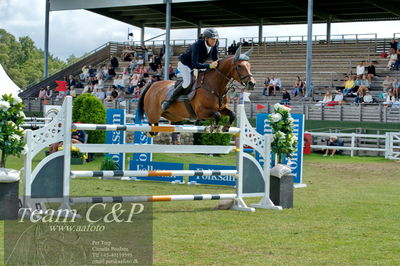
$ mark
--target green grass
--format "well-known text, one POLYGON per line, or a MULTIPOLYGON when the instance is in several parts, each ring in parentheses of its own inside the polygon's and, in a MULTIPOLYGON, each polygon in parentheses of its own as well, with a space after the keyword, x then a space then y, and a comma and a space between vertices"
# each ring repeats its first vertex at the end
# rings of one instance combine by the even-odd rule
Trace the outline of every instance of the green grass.
POLYGON ((400 123, 389 123, 367 122, 363 122, 343 121, 311 120, 307 120, 305 123, 305 130, 308 131, 312 130, 313 131, 327 131, 330 129, 340 129, 346 132, 354 132, 354 129, 365 129, 366 131, 365 133, 375 134, 379 130, 381 135, 388 131, 400 131, 400 123))
MULTIPOLYGON (((304 182, 308 187, 295 190, 294 208, 281 211, 258 210, 254 213, 212 210, 216 203, 211 201, 154 203, 154 264, 159 265, 336 265, 398 265, 400 260, 400 205, 399 194, 400 182, 399 163, 375 157, 353 157, 341 156, 323 158, 320 154, 305 155, 304 172, 304 182)), ((143 195, 209 193, 231 193, 234 189, 225 187, 176 185, 153 182, 142 182, 86 179, 72 179, 72 194, 77 196, 90 195, 143 195)), ((210 157, 202 155, 168 155, 154 155, 155 161, 166 161, 223 164, 234 164, 234 155, 210 157)), ((100 159, 82 166, 74 166, 75 169, 99 169, 100 159)), ((10 167, 22 165, 21 160, 10 160, 10 167)), ((3 255, 3 242, 0 240, 0 262, 3 255)), ((0 221, 0 239, 3 239, 3 223, 0 221)), ((247 199, 249 204, 257 199, 247 199)))

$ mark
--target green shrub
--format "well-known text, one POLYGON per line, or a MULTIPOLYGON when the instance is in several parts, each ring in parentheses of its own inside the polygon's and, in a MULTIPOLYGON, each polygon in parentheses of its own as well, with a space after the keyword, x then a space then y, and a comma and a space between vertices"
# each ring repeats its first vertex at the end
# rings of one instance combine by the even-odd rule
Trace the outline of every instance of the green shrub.
MULTIPOLYGON (((74 100, 73 105, 73 121, 76 122, 98 124, 106 124, 106 111, 104 106, 100 100, 99 100, 93 95, 85 93, 79 96, 74 100)), ((88 143, 105 143, 105 131, 88 131, 88 143)))
MULTIPOLYGON (((200 136, 199 140, 199 144, 202 145, 229 145, 232 138, 231 134, 210 133, 202 133, 200 136)), ((229 116, 223 116, 221 119, 219 124, 222 125, 226 124, 229 120, 229 116)), ((202 122, 201 121, 201 125, 208 126, 214 123, 214 119, 202 122)))
POLYGON ((104 158, 101 164, 100 171, 101 169, 103 171, 108 170, 112 171, 119 170, 119 167, 117 163, 110 157, 104 157, 104 158))

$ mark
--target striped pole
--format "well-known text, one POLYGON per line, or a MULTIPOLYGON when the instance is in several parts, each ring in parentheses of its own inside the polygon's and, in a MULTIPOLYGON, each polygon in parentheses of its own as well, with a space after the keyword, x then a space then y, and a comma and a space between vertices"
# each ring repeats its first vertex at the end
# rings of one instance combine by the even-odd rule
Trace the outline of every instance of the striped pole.
POLYGON ((157 171, 143 171, 118 170, 114 171, 71 171, 71 176, 75 178, 76 177, 100 177, 105 178, 103 177, 111 178, 115 177, 115 179, 121 179, 121 177, 127 177, 131 176, 136 177, 165 176, 230 176, 239 174, 236 170, 174 170, 168 171, 170 170, 162 171, 163 170, 157 171))
POLYGON ((237 195, 235 194, 202 194, 198 195, 175 195, 153 196, 129 196, 107 197, 86 197, 70 198, 70 202, 73 204, 82 203, 87 203, 91 204, 96 203, 108 203, 131 202, 151 202, 174 201, 183 201, 206 200, 218 200, 231 199, 235 199, 237 195))
MULTIPOLYGON (((148 132, 170 132, 193 133, 210 133, 210 127, 204 126, 186 126, 174 125, 176 126, 168 125, 155 126, 141 125, 122 125, 100 124, 76 124, 72 124, 72 129, 81 130, 90 130, 113 131, 129 131, 133 132, 137 131, 148 132)), ((240 128, 234 127, 230 127, 228 132, 219 132, 217 133, 234 134, 241 132, 240 128)))

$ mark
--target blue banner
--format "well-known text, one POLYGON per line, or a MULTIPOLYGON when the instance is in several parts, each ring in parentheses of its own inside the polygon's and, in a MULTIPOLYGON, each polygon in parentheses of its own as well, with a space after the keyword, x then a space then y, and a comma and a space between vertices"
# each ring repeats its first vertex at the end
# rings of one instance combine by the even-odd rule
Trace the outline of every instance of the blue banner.
MULTIPOLYGON (((292 174, 295 175, 294 179, 294 183, 302 183, 302 177, 303 155, 303 146, 304 138, 303 140, 304 128, 304 114, 291 114, 291 116, 294 120, 293 125, 293 129, 294 135, 298 138, 298 142, 297 149, 290 161, 289 167, 292 169, 292 174)), ((268 120, 268 115, 270 114, 265 113, 261 113, 256 115, 256 131, 262 135, 267 134, 272 134, 272 129, 268 120)), ((263 164, 258 153, 256 153, 256 158, 262 166, 263 164)), ((283 159, 283 163, 287 163, 288 159, 284 157, 283 159)), ((271 153, 272 159, 275 156, 271 153)))
MULTIPOLYGON (((145 132, 134 132, 134 144, 151 144, 153 143, 153 139, 147 136, 145 132)), ((151 162, 152 160, 152 154, 150 153, 134 153, 133 156, 133 160, 143 162, 151 162)), ((138 116, 138 112, 136 112, 135 120, 135 124, 140 124, 144 123, 147 124, 147 119, 145 116, 142 122, 138 116)))
MULTIPOLYGON (((112 124, 125 125, 126 118, 125 115, 125 110, 121 109, 107 109, 106 118, 106 123, 108 124, 112 124)), ((106 131, 106 144, 124 144, 125 142, 125 131, 106 131)), ((106 157, 109 157, 113 159, 119 166, 119 170, 124 170, 125 153, 106 153, 106 157)))
MULTIPOLYGON (((147 162, 149 161, 142 162, 131 160, 129 166, 129 170, 140 171, 145 171, 168 170, 183 170, 184 168, 184 164, 180 163, 157 162, 147 162)), ((130 177, 131 179, 138 180, 154 181, 171 182, 179 182, 183 184, 184 180, 182 176, 153 176, 151 177, 130 177)))
MULTIPOLYGON (((235 186, 236 184, 236 177, 234 176, 190 176, 188 180, 188 182, 192 183, 201 184, 216 185, 231 186, 235 186)), ((236 166, 211 165, 203 164, 189 164, 189 170, 236 170, 236 166)))

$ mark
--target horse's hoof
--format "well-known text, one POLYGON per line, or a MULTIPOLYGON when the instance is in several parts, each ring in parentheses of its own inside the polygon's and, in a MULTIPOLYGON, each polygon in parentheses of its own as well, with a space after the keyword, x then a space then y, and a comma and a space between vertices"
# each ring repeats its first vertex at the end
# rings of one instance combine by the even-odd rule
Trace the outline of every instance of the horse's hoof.
POLYGON ((223 126, 222 128, 222 132, 228 132, 230 127, 231 126, 223 126))
POLYGON ((210 126, 206 127, 205 128, 205 133, 212 133, 212 127, 210 126))

